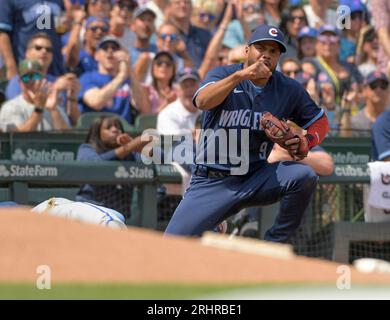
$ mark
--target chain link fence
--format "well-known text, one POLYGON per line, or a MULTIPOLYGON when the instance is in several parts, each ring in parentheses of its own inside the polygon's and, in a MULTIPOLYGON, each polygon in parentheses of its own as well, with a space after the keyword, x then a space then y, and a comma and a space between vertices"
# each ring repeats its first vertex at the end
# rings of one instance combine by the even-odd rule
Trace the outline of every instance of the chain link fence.
MULTIPOLYGON (((364 223, 364 189, 369 185, 362 183, 341 183, 337 184, 327 183, 319 183, 314 194, 309 208, 306 210, 303 221, 300 227, 292 238, 291 243, 296 254, 311 257, 323 258, 332 260, 335 242, 334 231, 334 223, 341 221, 356 223, 364 223)), ((390 234, 383 234, 383 239, 389 239, 389 241, 351 241, 349 247, 349 262, 351 263, 356 259, 364 257, 378 258, 390 261, 390 234)), ((240 213, 228 219, 228 233, 248 237, 261 238, 260 230, 261 224, 261 212, 258 216, 248 215, 246 211, 241 211, 240 213)), ((160 232, 164 230, 177 206, 180 202, 181 196, 166 195, 161 189, 158 204, 158 216, 159 222, 158 224, 160 232)), ((343 240, 348 241, 347 237, 343 240)))

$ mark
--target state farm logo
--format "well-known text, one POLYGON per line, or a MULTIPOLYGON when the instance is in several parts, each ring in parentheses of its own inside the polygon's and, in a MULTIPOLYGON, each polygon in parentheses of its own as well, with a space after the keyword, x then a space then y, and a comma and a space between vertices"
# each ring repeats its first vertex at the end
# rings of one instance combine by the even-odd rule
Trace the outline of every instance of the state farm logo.
POLYGON ((271 28, 269 31, 269 33, 271 36, 276 37, 278 36, 278 30, 275 28, 271 28))
POLYGON ((148 168, 131 167, 127 169, 123 166, 119 166, 114 174, 116 178, 121 179, 131 178, 142 179, 153 179, 154 177, 154 173, 152 169, 148 168))
POLYGON ((24 161, 26 160, 26 156, 25 155, 21 149, 16 149, 13 154, 12 156, 12 160, 17 161, 24 161))
POLYGON ((22 165, 24 166, 16 165, 11 165, 8 170, 7 166, 1 165, 0 168, 0 176, 3 177, 58 177, 58 169, 55 167, 44 166, 38 165, 22 165))
POLYGON ((24 150, 17 148, 12 155, 12 160, 15 161, 71 161, 75 160, 75 153, 70 151, 60 151, 56 149, 51 149, 47 150, 43 149, 39 150, 38 149, 28 148, 24 150))
POLYGON ((127 171, 125 167, 121 166, 120 166, 115 173, 115 177, 118 178, 127 178, 129 177, 129 173, 127 171))
POLYGON ((381 176, 381 180, 384 185, 389 185, 390 183, 390 175, 388 174, 386 174, 386 175, 382 173, 381 176))
POLYGON ((1 165, 0 166, 0 176, 4 177, 8 177, 10 174, 10 173, 6 167, 7 166, 1 165))

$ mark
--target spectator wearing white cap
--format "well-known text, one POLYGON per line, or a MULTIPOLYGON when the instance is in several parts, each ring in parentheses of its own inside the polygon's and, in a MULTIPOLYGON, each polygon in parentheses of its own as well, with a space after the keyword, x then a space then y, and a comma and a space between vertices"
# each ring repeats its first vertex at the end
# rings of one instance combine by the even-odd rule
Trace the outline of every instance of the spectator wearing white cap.
POLYGON ((178 98, 167 106, 159 113, 157 121, 157 130, 162 134, 180 134, 184 131, 193 130, 197 119, 201 112, 200 110, 193 105, 192 99, 199 86, 200 78, 196 70, 189 68, 185 68, 179 72, 177 77, 177 81, 179 85, 178 92, 178 98))
POLYGON ((168 8, 169 4, 169 0, 151 0, 147 2, 145 6, 150 9, 154 12, 156 16, 155 23, 156 30, 158 30, 165 20, 165 10, 168 8))

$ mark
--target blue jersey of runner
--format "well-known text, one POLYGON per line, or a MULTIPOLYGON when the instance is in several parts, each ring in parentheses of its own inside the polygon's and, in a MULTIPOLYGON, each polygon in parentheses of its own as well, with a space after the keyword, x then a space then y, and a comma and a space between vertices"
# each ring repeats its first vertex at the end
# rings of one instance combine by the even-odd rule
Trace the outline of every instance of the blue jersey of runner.
MULTIPOLYGON (((220 105, 210 110, 204 112, 202 124, 203 135, 197 149, 195 163, 202 163, 209 167, 222 170, 229 170, 240 165, 235 154, 240 155, 240 151, 250 150, 244 161, 248 161, 249 172, 255 170, 265 163, 274 145, 260 128, 260 120, 263 113, 267 111, 281 119, 289 119, 303 128, 307 128, 324 114, 324 110, 318 107, 303 87, 296 81, 275 70, 272 76, 264 87, 258 87, 248 80, 241 81, 220 105), (214 144, 211 148, 215 150, 215 154, 209 155, 214 151, 209 149, 210 144, 206 132, 217 132, 214 144), (245 144, 245 135, 247 135, 247 150, 245 144)), ((215 68, 208 73, 195 94, 193 101, 196 106, 195 99, 199 92, 207 86, 227 77, 237 71, 243 68, 244 64, 234 64, 215 68)))

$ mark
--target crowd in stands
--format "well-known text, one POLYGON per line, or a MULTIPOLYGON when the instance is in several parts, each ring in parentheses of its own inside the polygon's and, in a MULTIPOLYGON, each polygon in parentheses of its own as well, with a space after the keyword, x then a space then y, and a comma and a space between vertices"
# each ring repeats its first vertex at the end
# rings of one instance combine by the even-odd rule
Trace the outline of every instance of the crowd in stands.
POLYGON ((5 131, 25 131, 70 129, 76 125, 79 117, 88 112, 111 112, 134 124, 137 116, 144 114, 158 115, 166 108, 171 109, 181 101, 179 95, 182 84, 177 81, 179 72, 197 73, 200 82, 213 67, 233 63, 242 63, 245 58, 245 44, 251 32, 257 25, 266 23, 278 27, 284 32, 287 51, 282 57, 278 70, 300 82, 318 104, 326 110, 334 135, 353 136, 369 132, 378 115, 388 107, 388 79, 390 71, 390 3, 385 0, 132 0, 50 0, 46 1, 22 0, 0 2, 0 99, 4 100, 0 112, 0 130, 5 131))

